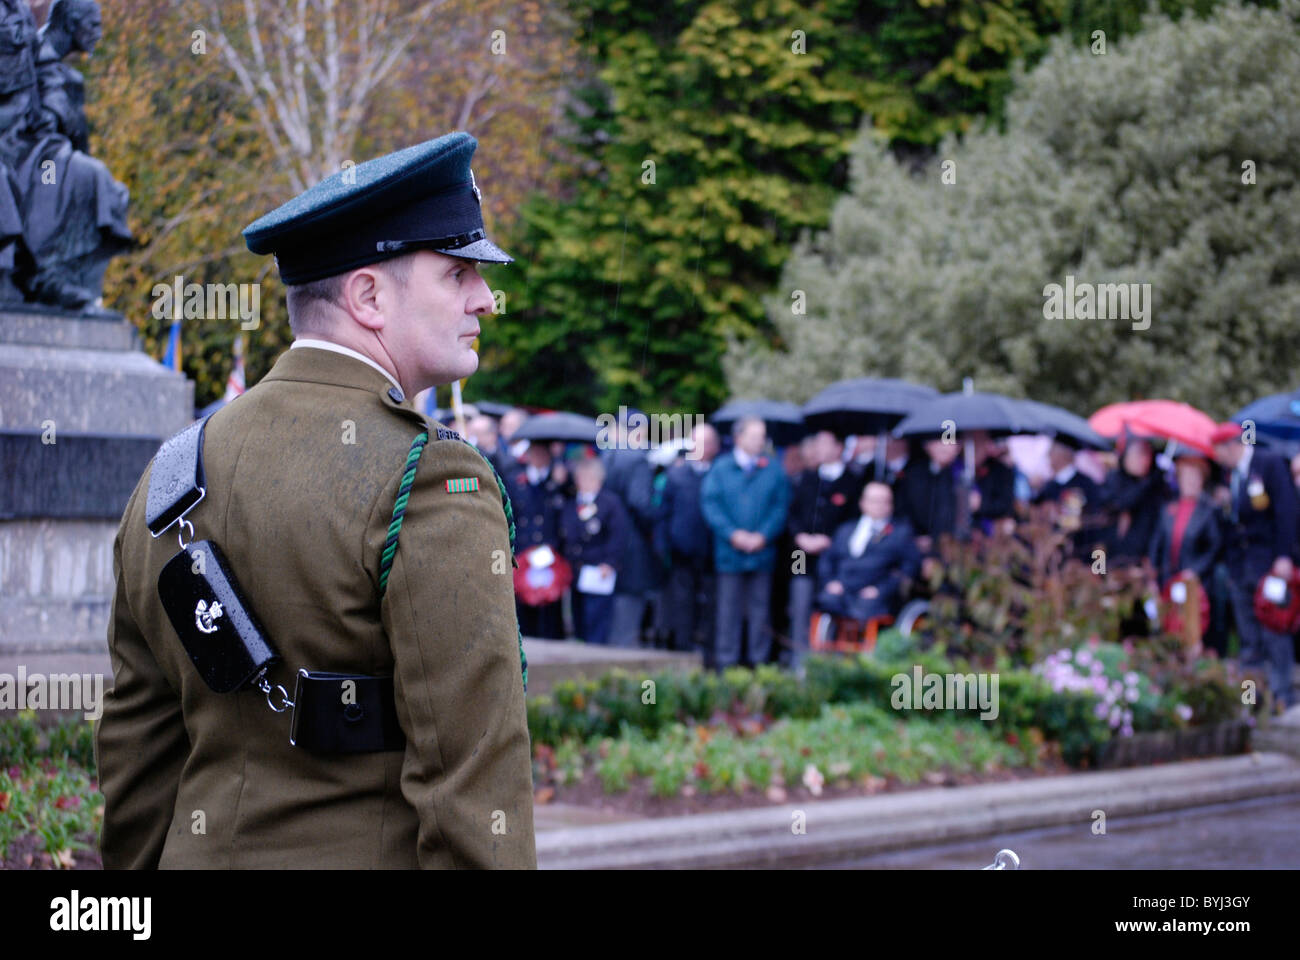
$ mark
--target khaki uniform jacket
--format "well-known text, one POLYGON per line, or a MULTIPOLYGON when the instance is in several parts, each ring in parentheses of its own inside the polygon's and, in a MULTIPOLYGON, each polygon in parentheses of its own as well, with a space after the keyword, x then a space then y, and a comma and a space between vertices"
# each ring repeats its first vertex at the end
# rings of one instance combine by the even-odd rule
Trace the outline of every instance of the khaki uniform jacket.
POLYGON ((536 867, 531 765, 506 520, 498 487, 484 458, 465 441, 431 436, 418 467, 384 597, 378 587, 381 553, 411 442, 427 426, 422 416, 392 398, 386 376, 355 358, 317 348, 288 349, 259 384, 208 420, 205 442, 206 497, 188 514, 196 539, 214 540, 281 658, 267 676, 292 696, 297 669, 392 676, 406 750, 321 757, 289 744, 289 712, 276 715, 258 690, 212 693, 191 663, 157 596, 158 573, 179 548, 174 527, 155 541, 145 524, 148 469, 127 506, 114 546, 116 586, 108 637, 114 676, 94 742, 105 804, 101 846, 105 868, 420 868, 536 867), (446 480, 477 477, 478 491, 449 493, 446 480))

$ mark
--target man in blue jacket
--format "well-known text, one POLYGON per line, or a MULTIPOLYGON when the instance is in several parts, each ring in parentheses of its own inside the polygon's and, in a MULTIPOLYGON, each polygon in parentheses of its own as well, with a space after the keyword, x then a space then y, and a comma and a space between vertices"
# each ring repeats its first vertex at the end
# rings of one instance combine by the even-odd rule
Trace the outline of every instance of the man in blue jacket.
POLYGON ((741 662, 741 618, 748 623, 748 663, 755 666, 768 662, 770 652, 769 605, 772 573, 777 559, 773 541, 784 527, 790 499, 789 483, 779 463, 763 455, 766 439, 765 423, 759 418, 742 418, 734 426, 735 450, 719 459, 705 479, 702 492, 702 512, 713 534, 717 587, 716 669, 721 670, 741 662))

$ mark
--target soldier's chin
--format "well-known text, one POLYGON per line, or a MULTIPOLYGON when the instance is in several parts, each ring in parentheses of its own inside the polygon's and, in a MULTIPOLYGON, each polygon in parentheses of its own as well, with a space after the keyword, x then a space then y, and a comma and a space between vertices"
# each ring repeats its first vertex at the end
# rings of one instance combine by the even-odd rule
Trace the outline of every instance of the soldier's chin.
POLYGON ((454 379, 461 379, 470 375, 477 371, 479 364, 479 359, 478 355, 472 346, 467 345, 463 354, 459 357, 456 365, 458 370, 454 379))

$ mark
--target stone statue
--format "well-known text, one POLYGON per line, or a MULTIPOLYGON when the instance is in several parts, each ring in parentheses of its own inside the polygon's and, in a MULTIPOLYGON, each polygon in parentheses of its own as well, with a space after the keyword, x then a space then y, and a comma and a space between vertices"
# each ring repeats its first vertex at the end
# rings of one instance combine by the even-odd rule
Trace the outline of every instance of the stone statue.
POLYGON ((86 313, 104 313, 99 306, 104 270, 112 256, 130 247, 132 240, 126 220, 128 193, 100 161, 87 155, 88 127, 84 111, 84 80, 79 72, 61 61, 71 52, 91 54, 102 35, 99 5, 95 0, 54 0, 46 25, 38 31, 25 0, 0 0, 0 307, 36 304, 86 313))

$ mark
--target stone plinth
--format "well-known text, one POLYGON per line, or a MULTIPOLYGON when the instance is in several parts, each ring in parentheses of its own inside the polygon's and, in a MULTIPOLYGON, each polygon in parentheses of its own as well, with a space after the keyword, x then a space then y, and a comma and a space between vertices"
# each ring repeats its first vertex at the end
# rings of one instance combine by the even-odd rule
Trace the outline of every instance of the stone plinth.
POLYGON ((133 327, 123 320, 11 309, 0 313, 0 673, 21 662, 34 672, 71 659, 107 663, 105 640, 113 587, 112 546, 120 518, 132 490, 161 442, 192 422, 194 384, 143 354, 133 327))

